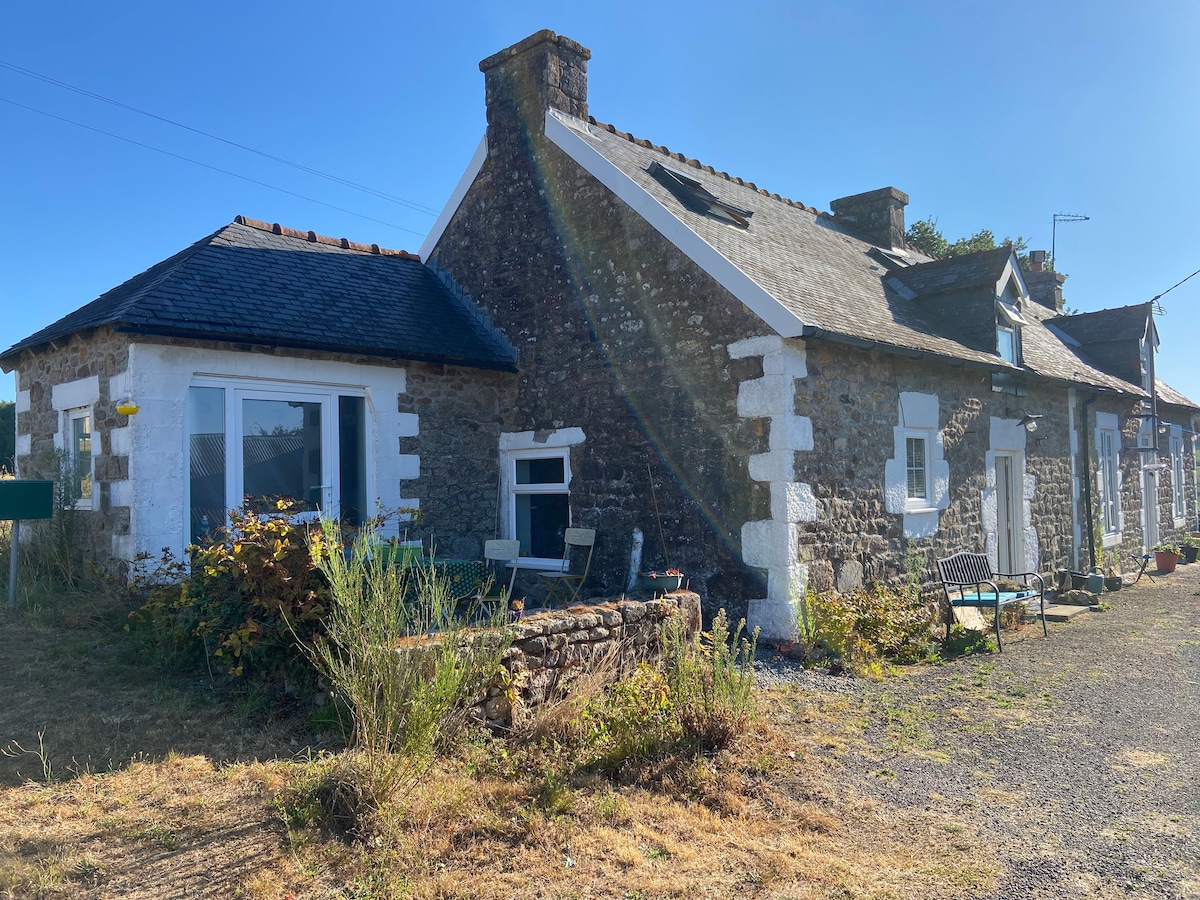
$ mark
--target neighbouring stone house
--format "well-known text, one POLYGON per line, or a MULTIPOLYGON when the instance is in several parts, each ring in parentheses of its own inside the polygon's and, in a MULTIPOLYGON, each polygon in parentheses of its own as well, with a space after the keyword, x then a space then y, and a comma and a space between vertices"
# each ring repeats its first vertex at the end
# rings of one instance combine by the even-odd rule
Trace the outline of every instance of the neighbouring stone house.
MULTIPOLYGON (((599 528, 594 591, 609 594, 626 588, 637 568, 680 566, 708 605, 727 604, 773 635, 791 632, 795 598, 808 588, 850 590, 867 579, 900 577, 913 564, 928 573, 933 557, 964 549, 986 551, 1001 570, 1043 570, 1080 562, 1090 528, 1082 513, 1094 419, 1079 419, 1091 404, 1127 428, 1155 398, 1154 385, 1086 353, 1088 342, 1067 339, 1074 316, 1062 316, 1061 275, 1021 271, 1009 248, 935 261, 905 246, 905 194, 891 187, 833 201, 830 215, 597 121, 587 114, 587 48, 545 30, 483 61, 488 132, 421 252, 428 264, 451 273, 519 350, 516 401, 505 411, 500 444, 501 534, 517 537, 526 514, 547 534, 569 522, 599 528), (532 510, 524 497, 532 489, 560 499, 532 510)), ((1141 502, 1127 473, 1121 486, 1126 503, 1141 502)), ((1126 470, 1138 461, 1121 447, 1117 457, 1126 470)), ((1119 539, 1133 547, 1139 534, 1127 527, 1119 539)))
POLYGON ((181 545, 246 494, 289 493, 353 521, 381 506, 420 506, 426 520, 415 531, 449 556, 477 556, 487 537, 518 538, 528 571, 558 559, 568 524, 599 530, 586 594, 613 597, 631 588, 638 570, 681 568, 709 614, 722 604, 774 638, 792 633, 796 598, 808 589, 849 591, 867 581, 931 573, 933 558, 965 549, 987 552, 1001 572, 1087 565, 1092 551, 1140 552, 1151 537, 1169 539, 1195 519, 1194 471, 1176 461, 1197 429, 1196 406, 1153 377, 1156 333, 1150 307, 1065 316, 1061 276, 1036 263, 1025 273, 1008 247, 937 261, 904 244, 906 194, 890 187, 835 200, 823 213, 589 117, 586 47, 542 31, 484 61, 488 132, 417 258, 241 219, 1 354, 0 366, 18 373, 18 462, 24 475, 44 452, 58 447, 91 467, 91 508, 108 552, 119 559, 181 545), (116 411, 127 394, 142 406, 132 418, 116 411))
POLYGON ((126 563, 167 546, 177 553, 206 529, 221 524, 228 509, 266 497, 291 496, 307 509, 331 511, 350 522, 399 507, 422 507, 434 522, 451 523, 446 550, 456 550, 455 535, 472 534, 471 555, 492 522, 496 483, 494 459, 502 407, 512 392, 515 354, 510 344, 457 289, 411 254, 351 243, 240 218, 0 354, 0 366, 17 372, 17 466, 22 477, 50 477, 65 454, 101 556, 126 563), (435 473, 444 489, 433 497, 411 489, 423 470, 435 473))

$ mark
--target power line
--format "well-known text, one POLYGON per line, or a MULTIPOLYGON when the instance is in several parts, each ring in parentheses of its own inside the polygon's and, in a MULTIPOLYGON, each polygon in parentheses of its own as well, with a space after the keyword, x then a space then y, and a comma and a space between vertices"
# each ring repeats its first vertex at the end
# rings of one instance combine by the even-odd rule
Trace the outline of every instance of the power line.
POLYGON ((369 216, 261 181, 148 144, 141 142, 88 125, 14 101, 0 96, 0 101, 11 105, 140 147, 263 187, 375 223, 423 237, 424 233, 369 216))
POLYGON ((1193 277, 1200 273, 1200 268, 1183 279, 1152 298, 1149 302, 1154 303, 1159 315, 1165 315, 1165 310, 1158 301, 1166 294, 1178 287, 1193 277))
POLYGON ((438 215, 439 211, 308 166, 291 161, 157 114, 7 62, 0 59, 0 67, 14 72, 159 121, 191 132, 313 175, 432 216, 438 215))

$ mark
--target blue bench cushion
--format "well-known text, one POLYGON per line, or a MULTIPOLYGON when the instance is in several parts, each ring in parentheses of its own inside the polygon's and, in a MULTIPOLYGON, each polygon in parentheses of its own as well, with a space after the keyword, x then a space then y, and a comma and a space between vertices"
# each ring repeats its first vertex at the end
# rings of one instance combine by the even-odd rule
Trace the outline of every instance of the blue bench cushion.
MULTIPOLYGON (((956 592, 960 595, 956 598, 952 596, 951 603, 956 606, 976 606, 983 605, 990 606, 995 603, 995 593, 985 589, 982 593, 975 591, 966 591, 956 592)), ((1012 592, 1000 592, 999 601, 1002 605, 1037 596, 1037 592, 1031 590, 1012 592)))

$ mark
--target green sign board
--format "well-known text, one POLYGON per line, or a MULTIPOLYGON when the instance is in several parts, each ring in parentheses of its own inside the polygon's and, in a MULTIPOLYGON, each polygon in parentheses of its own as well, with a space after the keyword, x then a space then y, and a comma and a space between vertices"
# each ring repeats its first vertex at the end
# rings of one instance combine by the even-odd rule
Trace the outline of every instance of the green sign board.
POLYGON ((24 520, 53 518, 53 481, 45 480, 18 480, 6 479, 0 481, 0 520, 24 520))

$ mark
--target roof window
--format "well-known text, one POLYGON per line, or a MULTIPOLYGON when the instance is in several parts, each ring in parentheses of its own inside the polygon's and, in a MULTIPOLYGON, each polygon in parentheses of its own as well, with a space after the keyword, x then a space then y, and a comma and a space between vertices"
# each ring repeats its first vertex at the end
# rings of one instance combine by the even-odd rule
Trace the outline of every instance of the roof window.
POLYGON ((668 189, 687 209, 702 215, 708 215, 733 226, 744 229, 749 227, 749 218, 753 216, 753 212, 736 206, 716 196, 709 191, 697 180, 653 162, 647 169, 648 173, 668 189))

